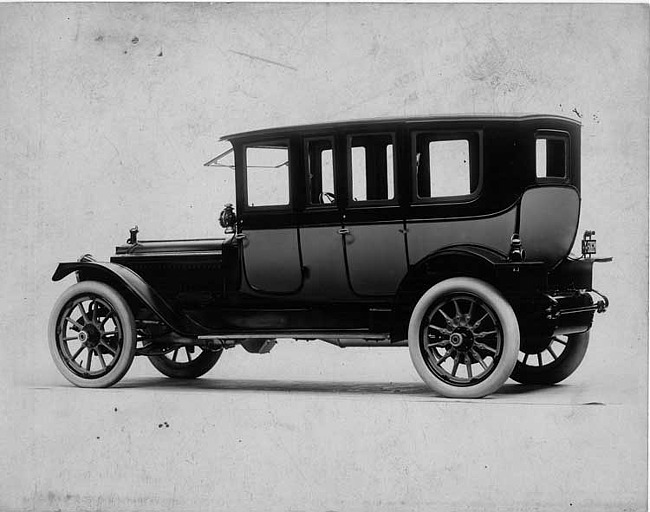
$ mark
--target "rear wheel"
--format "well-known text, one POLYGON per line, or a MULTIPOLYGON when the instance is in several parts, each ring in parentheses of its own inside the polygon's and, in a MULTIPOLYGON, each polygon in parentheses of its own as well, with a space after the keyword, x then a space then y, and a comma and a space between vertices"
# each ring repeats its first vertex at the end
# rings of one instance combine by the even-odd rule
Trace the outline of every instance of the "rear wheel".
POLYGON ((221 356, 223 350, 213 351, 194 346, 178 347, 164 355, 148 356, 149 360, 155 368, 163 374, 171 378, 188 379, 192 379, 197 378, 203 375, 213 368, 221 356))
POLYGON ((434 391, 451 398, 479 398, 497 391, 509 377, 516 362, 519 349, 519 326, 514 312, 508 303, 493 286, 474 278, 456 277, 436 284, 423 295, 414 308, 409 325, 409 351, 415 368, 424 382, 434 391))
POLYGON ((526 340, 522 345, 518 360, 511 376, 513 380, 525 384, 541 384, 550 385, 560 382, 570 376, 579 366, 583 360, 588 347, 589 339, 589 332, 584 333, 558 336, 536 340, 526 340))
POLYGON ((53 308, 48 327, 48 341, 51 354, 58 369, 66 379, 77 386, 95 388, 111 386, 116 383, 126 374, 134 359, 136 346, 136 331, 134 318, 128 304, 120 294, 106 284, 93 281, 82 281, 68 288, 61 296, 53 308))

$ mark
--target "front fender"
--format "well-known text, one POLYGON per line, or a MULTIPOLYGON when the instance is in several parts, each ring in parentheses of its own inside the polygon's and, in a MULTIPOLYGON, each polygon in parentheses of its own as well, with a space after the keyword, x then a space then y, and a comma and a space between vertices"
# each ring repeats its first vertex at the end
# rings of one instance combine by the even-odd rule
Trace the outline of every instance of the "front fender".
POLYGON ((137 274, 125 266, 113 263, 93 261, 85 257, 81 261, 60 263, 52 277, 52 281, 58 281, 74 272, 78 272, 78 280, 96 280, 107 284, 119 290, 130 294, 138 299, 163 322, 174 331, 183 336, 194 336, 207 334, 206 329, 194 322, 181 312, 175 310, 162 298, 160 294, 148 284, 137 274))

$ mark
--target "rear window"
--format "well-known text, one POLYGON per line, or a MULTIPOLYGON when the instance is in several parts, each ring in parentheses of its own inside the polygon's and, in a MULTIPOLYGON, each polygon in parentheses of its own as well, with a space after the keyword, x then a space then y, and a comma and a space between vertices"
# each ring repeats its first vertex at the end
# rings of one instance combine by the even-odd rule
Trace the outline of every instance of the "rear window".
POLYGON ((538 133, 536 136, 536 175, 538 179, 551 178, 555 178, 562 179, 567 177, 568 171, 568 135, 560 133, 538 133))
POLYGON ((455 199, 473 195, 477 191, 479 183, 477 149, 477 137, 472 134, 463 134, 419 133, 415 136, 415 185, 417 200, 435 200, 449 198, 455 199))

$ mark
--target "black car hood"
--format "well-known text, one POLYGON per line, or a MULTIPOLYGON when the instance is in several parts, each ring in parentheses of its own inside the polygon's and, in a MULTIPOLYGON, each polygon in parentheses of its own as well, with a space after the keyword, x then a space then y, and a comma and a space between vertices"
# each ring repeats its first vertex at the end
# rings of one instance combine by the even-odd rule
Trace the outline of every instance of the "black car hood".
POLYGON ((220 253, 224 244, 227 239, 221 238, 219 239, 201 239, 179 240, 164 240, 138 241, 134 244, 127 243, 116 247, 116 255, 131 255, 135 256, 158 255, 186 255, 212 253, 220 253))

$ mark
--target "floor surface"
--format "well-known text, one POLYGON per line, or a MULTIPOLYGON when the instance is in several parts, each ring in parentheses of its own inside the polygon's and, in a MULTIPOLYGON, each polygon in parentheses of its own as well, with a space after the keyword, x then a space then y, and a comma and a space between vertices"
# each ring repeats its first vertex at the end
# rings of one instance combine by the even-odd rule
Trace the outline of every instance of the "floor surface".
POLYGON ((645 416, 638 406, 643 394, 634 380, 619 379, 613 387, 595 354, 564 384, 548 388, 519 385, 510 381, 497 393, 482 400, 450 400, 431 394, 411 367, 407 349, 341 349, 317 342, 306 343, 286 340, 267 355, 251 355, 238 348, 226 352, 215 369, 197 381, 174 381, 158 375, 145 359, 137 359, 129 375, 118 386, 105 390, 75 389, 53 371, 8 397, 3 427, 10 431, 0 441, 7 470, 0 481, 0 510, 71 511, 135 510, 140 511, 255 510, 276 511, 544 510, 629 511, 645 509, 645 416))

